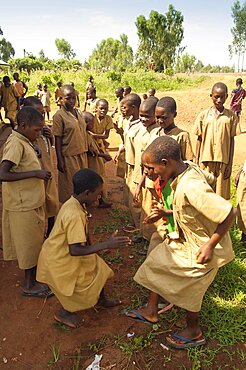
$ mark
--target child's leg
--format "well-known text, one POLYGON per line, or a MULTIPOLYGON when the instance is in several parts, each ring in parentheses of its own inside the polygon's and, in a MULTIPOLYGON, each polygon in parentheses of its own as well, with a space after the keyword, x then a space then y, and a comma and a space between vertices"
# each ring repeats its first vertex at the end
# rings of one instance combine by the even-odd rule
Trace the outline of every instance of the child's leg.
POLYGON ((151 291, 149 295, 149 297, 148 302, 146 307, 144 307, 134 310, 128 310, 130 311, 126 312, 126 316, 133 318, 138 318, 136 317, 138 316, 134 315, 134 311, 135 311, 145 319, 150 322, 154 324, 155 323, 158 321, 158 309, 159 295, 151 291))
POLYGON ((55 221, 55 217, 53 216, 54 217, 49 217, 47 221, 48 225, 46 235, 46 237, 48 237, 54 225, 55 221))
POLYGON ((49 122, 50 114, 49 116, 49 111, 47 111, 47 118, 49 122))
POLYGON ((107 308, 114 307, 119 305, 123 302, 116 300, 117 301, 107 299, 107 296, 106 298, 105 293, 104 288, 103 288, 100 294, 100 295, 97 305, 107 308))
POLYGON ((40 297, 49 297, 53 295, 49 288, 46 284, 42 284, 36 281, 36 274, 37 266, 34 267, 29 269, 24 270, 24 277, 23 290, 22 294, 27 296, 40 297))

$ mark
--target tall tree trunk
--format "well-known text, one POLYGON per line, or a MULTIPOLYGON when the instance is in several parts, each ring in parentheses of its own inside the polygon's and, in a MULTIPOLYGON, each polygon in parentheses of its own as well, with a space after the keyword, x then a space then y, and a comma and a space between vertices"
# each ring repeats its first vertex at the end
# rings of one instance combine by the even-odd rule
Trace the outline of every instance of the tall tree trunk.
POLYGON ((240 72, 240 50, 238 53, 238 61, 237 72, 240 72))

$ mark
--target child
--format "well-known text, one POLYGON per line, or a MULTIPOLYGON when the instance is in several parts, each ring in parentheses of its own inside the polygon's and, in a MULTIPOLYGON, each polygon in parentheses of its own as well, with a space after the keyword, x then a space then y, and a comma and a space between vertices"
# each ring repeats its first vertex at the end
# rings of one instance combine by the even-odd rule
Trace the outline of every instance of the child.
POLYGON ((89 97, 88 96, 88 91, 93 88, 95 88, 94 80, 92 75, 91 74, 88 78, 88 80, 86 84, 86 101, 87 101, 89 97))
POLYGON ((117 100, 117 105, 114 111, 111 115, 112 118, 114 118, 115 114, 121 115, 119 114, 121 114, 120 105, 121 102, 124 97, 123 94, 124 96, 124 88, 122 87, 120 87, 116 89, 115 93, 117 100))
MULTIPOLYGON (((75 109, 76 108, 80 108, 79 92, 79 91, 75 89, 76 97, 75 109)), ((69 84, 70 85, 74 88, 75 88, 74 82, 71 81, 69 84)))
POLYGON ((47 84, 43 84, 43 90, 41 94, 41 103, 43 104, 43 108, 44 112, 43 114, 45 120, 45 112, 47 115, 47 119, 49 123, 51 109, 50 104, 51 104, 50 102, 51 94, 48 90, 47 84))
MULTIPOLYGON (((102 150, 99 146, 96 140, 92 134, 91 132, 93 131, 94 125, 94 115, 88 112, 84 112, 83 114, 86 124, 87 135, 88 141, 88 168, 89 168, 95 171, 103 178, 105 177, 105 170, 104 161, 108 161, 112 160, 111 156, 105 151, 102 150)), ((99 208, 107 208, 111 206, 111 203, 107 203, 104 199, 102 193, 99 199, 99 208)))
POLYGON ((236 132, 238 120, 236 114, 228 109, 224 108, 224 104, 228 96, 227 87, 224 83, 219 82, 214 85, 210 95, 214 105, 210 108, 205 110, 198 115, 193 128, 193 133, 197 135, 196 156, 196 163, 203 169, 213 174, 216 178, 216 193, 226 199, 230 199, 230 178, 232 167, 234 152, 234 136, 236 136, 236 132))
POLYGON ((87 97, 88 97, 86 101, 85 102, 84 111, 88 111, 93 114, 97 113, 96 112, 96 106, 97 102, 99 99, 96 95, 96 89, 94 88, 90 88, 87 93, 87 97))
POLYGON ((140 183, 143 184, 142 191, 141 190, 142 198, 141 204, 140 229, 141 234, 146 240, 150 240, 151 236, 156 229, 157 225, 151 224, 143 224, 143 221, 146 217, 150 213, 153 206, 157 203, 158 199, 157 195, 154 189, 154 185, 152 181, 143 177, 141 163, 141 157, 143 152, 150 143, 155 139, 158 132, 160 128, 159 124, 155 121, 155 108, 157 102, 153 99, 146 99, 140 106, 139 115, 140 121, 142 125, 139 130, 134 140, 135 157, 135 161, 133 175, 132 180, 136 185, 136 189, 140 183))
POLYGON ((75 312, 93 307, 97 303, 105 307, 112 307, 120 303, 109 301, 104 294, 104 286, 108 278, 113 277, 113 272, 100 256, 96 252, 107 249, 124 248, 131 244, 128 237, 122 237, 114 235, 108 240, 99 244, 91 245, 90 238, 88 234, 88 220, 89 214, 87 210, 88 206, 95 202, 102 191, 103 180, 97 173, 89 169, 83 169, 74 174, 73 181, 74 190, 73 195, 62 207, 59 213, 52 232, 43 245, 38 264, 38 280, 48 284, 62 305, 62 309, 55 314, 55 320, 73 328, 79 327, 81 323, 79 318, 75 312))
POLYGON ((145 100, 149 97, 148 96, 145 92, 142 96, 144 101, 145 100))
POLYGON ((63 203, 70 198, 73 192, 72 177, 79 169, 88 167, 87 157, 88 145, 86 130, 86 125, 82 113, 74 107, 76 100, 76 94, 74 88, 68 84, 62 87, 62 107, 57 111, 53 117, 53 133, 55 137, 55 145, 57 157, 58 177, 58 184, 59 200, 63 203))
MULTIPOLYGON (((41 152, 39 160, 41 165, 41 168, 50 171, 52 177, 47 181, 45 183, 45 211, 47 222, 47 226, 46 237, 49 235, 54 225, 55 219, 59 209, 59 204, 58 191, 56 183, 54 167, 52 162, 53 162, 54 151, 53 144, 53 136, 51 130, 48 126, 44 126, 41 131, 41 135, 37 138, 36 143, 41 152)), ((25 107, 29 106, 37 110, 43 115, 43 106, 40 100, 37 97, 31 96, 26 98, 25 99, 23 105, 25 107)))
POLYGON ((131 87, 127 85, 127 86, 124 87, 124 97, 125 97, 129 94, 131 93, 132 88, 131 87))
POLYGON ((13 75, 14 81, 15 79, 14 85, 19 95, 19 105, 22 106, 24 99, 24 98, 28 91, 28 87, 25 83, 25 82, 20 80, 19 75, 18 73, 14 73, 13 75))
POLYGON ((5 118, 9 119, 12 128, 14 129, 15 125, 15 121, 17 112, 19 109, 19 95, 16 89, 13 84, 10 83, 10 80, 8 76, 4 76, 3 79, 3 84, 0 88, 0 108, 3 107, 5 111, 5 118))
POLYGON ((42 87, 41 83, 38 83, 37 85, 37 89, 34 93, 34 96, 38 98, 40 100, 41 100, 42 92, 42 87))
POLYGON ((48 181, 52 174, 46 170, 42 170, 33 144, 37 139, 44 124, 44 120, 42 114, 30 107, 25 107, 17 113, 17 130, 12 132, 5 145, 0 170, 0 179, 2 182, 3 212, 2 233, 3 231, 3 251, 5 260, 12 260, 17 258, 20 270, 24 270, 25 276, 23 287, 22 294, 28 296, 46 297, 50 292, 47 287, 36 282, 36 269, 38 258, 44 238, 45 226, 45 215, 44 211, 45 195, 44 180, 48 181))
POLYGON ((154 97, 156 92, 157 91, 153 88, 151 88, 151 90, 150 88, 148 92, 149 96, 150 97, 154 97))
POLYGON ((207 183, 205 174, 195 164, 182 162, 180 148, 177 142, 172 137, 164 136, 153 141, 143 154, 142 161, 145 171, 152 171, 166 181, 170 180, 173 193, 173 208, 174 218, 177 225, 178 235, 175 240, 171 237, 160 244, 151 252, 134 276, 134 280, 150 290, 149 300, 146 307, 135 310, 126 311, 126 315, 132 319, 149 323, 157 322, 157 313, 158 295, 187 311, 186 328, 178 332, 172 333, 166 338, 169 345, 175 348, 180 349, 203 345, 206 341, 199 325, 199 315, 203 297, 209 286, 213 281, 220 267, 231 261, 234 257, 231 240, 228 231, 236 215, 236 211, 231 204, 216 194, 207 183))
POLYGON ((237 189, 237 207, 238 213, 237 220, 237 224, 242 233, 241 241, 246 245, 246 201, 245 197, 246 193, 246 161, 243 166, 240 170, 236 176, 235 181, 235 185, 237 189))
POLYGON ((237 88, 232 91, 230 106, 230 109, 234 112, 235 112, 238 117, 240 116, 242 109, 242 101, 245 97, 246 96, 246 92, 242 87, 243 82, 241 78, 239 78, 236 80, 236 84, 237 88))
POLYGON ((58 82, 57 83, 57 88, 55 90, 55 101, 58 107, 61 108, 62 104, 62 82, 60 81, 58 82))
POLYGON ((121 109, 122 115, 128 119, 126 127, 124 131, 124 143, 119 149, 117 154, 113 160, 117 163, 118 159, 122 152, 125 152, 125 160, 126 164, 125 177, 124 202, 129 208, 132 220, 132 221, 137 228, 139 227, 140 219, 140 214, 141 210, 138 205, 134 205, 133 201, 133 197, 135 193, 136 188, 136 184, 132 180, 135 162, 135 151, 134 140, 141 126, 139 118, 139 109, 141 102, 140 97, 136 94, 129 94, 121 101, 121 109))

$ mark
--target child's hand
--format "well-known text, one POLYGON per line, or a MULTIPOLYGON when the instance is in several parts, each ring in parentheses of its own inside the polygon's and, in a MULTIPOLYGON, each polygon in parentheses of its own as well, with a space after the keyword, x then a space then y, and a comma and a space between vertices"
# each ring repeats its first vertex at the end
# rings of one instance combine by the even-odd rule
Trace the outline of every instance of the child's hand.
POLYGON ((143 220, 143 224, 150 224, 154 223, 163 217, 167 215, 166 214, 164 210, 156 207, 152 209, 150 214, 143 220))
POLYGON ((124 248, 127 247, 131 245, 131 241, 129 237, 125 236, 117 236, 118 232, 117 230, 111 237, 108 241, 108 249, 124 248))
POLYGON ((133 200, 136 205, 137 205, 141 202, 140 201, 141 187, 138 186, 135 192, 133 200))
POLYGON ((117 153, 113 159, 114 163, 117 163, 119 158, 119 153, 117 153))
POLYGON ((232 166, 230 164, 226 166, 223 176, 224 179, 228 179, 231 175, 232 170, 232 166))
POLYGON ((211 245, 207 243, 200 248, 196 256, 196 260, 198 264, 205 264, 211 261, 213 257, 213 247, 209 246, 211 245))
POLYGON ((111 161, 112 159, 112 158, 109 154, 105 153, 101 156, 107 161, 111 161))
POLYGON ((36 176, 35 177, 45 180, 49 180, 51 177, 51 172, 46 170, 39 170, 35 171, 35 173, 36 176))
POLYGON ((44 137, 45 136, 47 138, 52 138, 52 133, 51 129, 47 126, 44 126, 42 132, 44 137))

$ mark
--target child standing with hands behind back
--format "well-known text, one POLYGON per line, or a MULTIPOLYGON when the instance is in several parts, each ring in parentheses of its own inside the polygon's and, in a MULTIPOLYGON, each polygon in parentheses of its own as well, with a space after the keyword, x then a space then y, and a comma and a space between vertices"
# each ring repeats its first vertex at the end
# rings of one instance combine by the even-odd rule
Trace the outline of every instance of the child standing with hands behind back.
POLYGON ((228 200, 230 199, 230 178, 232 167, 234 152, 234 138, 236 134, 238 119, 235 113, 228 109, 224 108, 224 104, 228 96, 228 91, 227 86, 223 83, 219 82, 214 85, 210 95, 212 99, 213 103, 212 107, 201 112, 196 119, 193 129, 193 133, 197 135, 196 156, 196 163, 204 170, 213 174, 216 178, 216 193, 228 200))
POLYGON ((106 298, 104 292, 104 286, 108 278, 113 277, 113 272, 100 256, 96 252, 107 249, 123 248, 130 245, 130 238, 117 236, 116 233, 108 240, 95 245, 91 245, 88 233, 88 219, 89 215, 86 207, 97 201, 98 197, 102 191, 103 181, 101 177, 95 172, 89 169, 82 169, 75 174, 73 178, 74 194, 62 207, 59 213, 53 229, 49 237, 45 242, 41 251, 38 266, 38 280, 48 284, 62 305, 62 309, 55 314, 55 320, 73 328, 81 326, 81 321, 75 312, 87 309, 97 304, 106 307, 112 307, 121 303, 110 301, 106 298))

